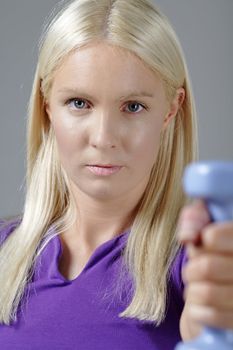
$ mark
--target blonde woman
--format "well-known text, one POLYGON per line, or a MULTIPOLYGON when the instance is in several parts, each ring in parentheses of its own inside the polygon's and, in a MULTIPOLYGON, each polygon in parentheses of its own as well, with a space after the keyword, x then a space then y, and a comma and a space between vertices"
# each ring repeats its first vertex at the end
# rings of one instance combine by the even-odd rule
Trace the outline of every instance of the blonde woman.
POLYGON ((0 279, 0 348, 5 350, 14 349, 78 349, 82 350, 99 349, 148 349, 172 349, 181 338, 190 339, 198 334, 203 323, 220 327, 233 328, 232 284, 233 223, 222 226, 210 225, 207 211, 201 202, 184 209, 180 221, 180 240, 194 242, 205 231, 202 248, 192 248, 183 275, 186 285, 184 303, 181 270, 186 257, 176 236, 179 213, 184 204, 181 179, 185 165, 195 159, 197 138, 194 102, 184 56, 178 40, 166 17, 148 0, 74 0, 66 4, 49 23, 42 37, 28 114, 27 189, 23 215, 15 220, 1 222, 0 279), (218 261, 217 268, 211 269, 213 257, 218 261))

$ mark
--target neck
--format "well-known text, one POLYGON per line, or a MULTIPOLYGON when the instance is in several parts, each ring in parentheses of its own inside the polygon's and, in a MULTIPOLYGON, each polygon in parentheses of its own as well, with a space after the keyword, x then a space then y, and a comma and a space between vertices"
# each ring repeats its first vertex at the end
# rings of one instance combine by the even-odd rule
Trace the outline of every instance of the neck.
POLYGON ((137 205, 136 205, 140 199, 135 192, 133 196, 128 195, 120 198, 114 198, 114 200, 102 201, 93 198, 77 190, 77 188, 72 189, 76 203, 77 211, 77 222, 66 233, 66 237, 72 239, 77 239, 87 246, 94 248, 106 241, 111 239, 129 229, 132 223, 136 213, 137 205))

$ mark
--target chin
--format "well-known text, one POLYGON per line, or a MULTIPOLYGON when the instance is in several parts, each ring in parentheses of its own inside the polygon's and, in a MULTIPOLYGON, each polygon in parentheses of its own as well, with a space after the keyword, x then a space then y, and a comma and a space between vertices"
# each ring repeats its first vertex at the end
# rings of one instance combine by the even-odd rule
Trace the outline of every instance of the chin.
POLYGON ((116 198, 117 194, 113 191, 113 188, 103 188, 104 186, 102 188, 94 189, 92 191, 90 187, 86 192, 87 195, 94 200, 102 201, 102 202, 111 200, 115 198, 116 198))
POLYGON ((90 180, 86 178, 82 179, 79 176, 79 181, 77 181, 78 175, 76 179, 72 178, 71 182, 71 186, 72 190, 77 197, 78 198, 82 198, 84 195, 95 201, 100 201, 104 202, 111 201, 117 198, 126 194, 127 189, 124 183, 117 183, 117 181, 106 181, 109 179, 104 178, 97 181, 90 180))

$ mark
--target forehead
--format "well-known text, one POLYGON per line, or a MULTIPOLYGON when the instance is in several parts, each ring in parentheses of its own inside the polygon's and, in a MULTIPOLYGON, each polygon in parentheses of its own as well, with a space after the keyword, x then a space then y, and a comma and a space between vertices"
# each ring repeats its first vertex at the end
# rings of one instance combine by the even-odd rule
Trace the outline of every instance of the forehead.
POLYGON ((108 88, 114 89, 116 87, 126 88, 138 87, 142 90, 146 89, 153 90, 163 89, 163 85, 162 81, 156 73, 152 69, 147 66, 145 62, 136 55, 128 50, 112 45, 104 43, 99 43, 86 46, 70 53, 63 61, 59 68, 54 75, 54 84, 56 88, 60 88, 68 84, 72 87, 88 85, 89 88, 98 87, 105 85, 108 88))
POLYGON ((97 64, 101 64, 107 61, 109 65, 114 66, 120 66, 135 65, 144 70, 152 71, 146 64, 143 60, 134 53, 128 50, 118 46, 102 42, 98 42, 96 43, 92 43, 88 45, 79 48, 79 49, 71 51, 64 59, 60 65, 59 70, 64 69, 71 65, 78 64, 84 67, 89 65, 93 63, 93 60, 97 64))

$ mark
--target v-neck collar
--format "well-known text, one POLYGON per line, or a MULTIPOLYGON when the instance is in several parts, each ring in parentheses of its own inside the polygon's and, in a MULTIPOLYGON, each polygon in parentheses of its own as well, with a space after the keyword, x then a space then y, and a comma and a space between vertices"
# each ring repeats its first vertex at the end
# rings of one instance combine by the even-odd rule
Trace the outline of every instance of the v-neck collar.
POLYGON ((130 232, 130 228, 122 233, 103 243, 97 247, 88 260, 85 266, 78 276, 70 280, 64 277, 59 270, 59 261, 63 251, 61 240, 59 234, 55 234, 50 240, 45 247, 42 252, 37 263, 36 272, 37 278, 45 278, 51 280, 57 280, 57 282, 62 282, 66 284, 70 284, 74 283, 80 279, 86 272, 97 264, 101 262, 104 257, 116 250, 116 253, 124 248, 126 244, 130 232))

